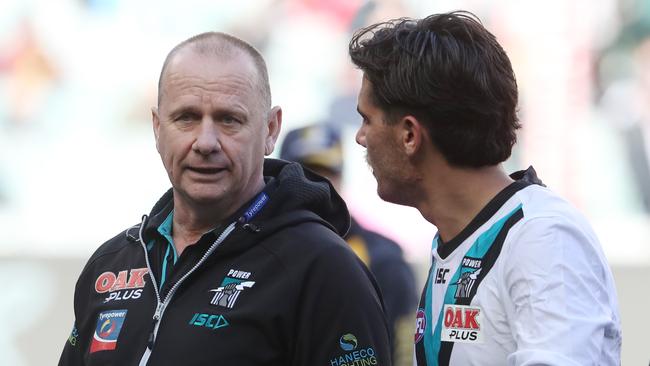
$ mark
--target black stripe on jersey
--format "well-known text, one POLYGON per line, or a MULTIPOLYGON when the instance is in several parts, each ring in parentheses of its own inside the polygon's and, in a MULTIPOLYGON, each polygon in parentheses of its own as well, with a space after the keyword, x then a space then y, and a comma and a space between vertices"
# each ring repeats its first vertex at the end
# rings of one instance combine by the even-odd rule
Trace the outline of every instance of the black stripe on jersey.
POLYGON ((473 233, 493 216, 513 195, 522 189, 532 184, 532 183, 523 180, 513 182, 497 194, 477 215, 456 237, 445 243, 443 243, 441 238, 438 238, 439 242, 437 247, 438 253, 441 258, 445 259, 455 250, 473 233))
MULTIPOLYGON (((417 363, 415 364, 425 366, 427 365, 424 345, 425 343, 424 335, 416 345, 415 343, 415 355, 417 363)), ((433 263, 428 274, 426 283, 422 292, 420 300, 418 309, 425 309, 426 297, 428 286, 430 286, 431 272, 435 266, 433 263)), ((425 325, 425 332, 428 330, 426 329, 432 325, 428 324, 430 320, 425 318, 427 322, 425 325)), ((425 311, 425 317, 427 316, 425 311)), ((415 331, 417 332, 417 327, 415 331)))
POLYGON ((456 303, 460 305, 469 305, 482 281, 486 276, 494 265, 499 256, 504 242, 510 228, 523 218, 523 209, 520 208, 507 219, 502 229, 498 234, 494 242, 483 258, 481 268, 482 268, 481 272, 478 276, 475 283, 470 292, 470 296, 467 298, 462 298, 456 303))
MULTIPOLYGON (((460 305, 470 305, 471 301, 476 294, 478 287, 494 265, 499 256, 506 237, 510 229, 519 221, 523 218, 523 210, 520 208, 507 219, 502 228, 497 235, 492 245, 482 258, 481 271, 477 278, 475 283, 470 292, 470 296, 466 298, 456 299, 455 304, 460 305)), ((451 353, 455 342, 450 342, 442 341, 438 356, 439 366, 448 366, 449 364, 451 353)))

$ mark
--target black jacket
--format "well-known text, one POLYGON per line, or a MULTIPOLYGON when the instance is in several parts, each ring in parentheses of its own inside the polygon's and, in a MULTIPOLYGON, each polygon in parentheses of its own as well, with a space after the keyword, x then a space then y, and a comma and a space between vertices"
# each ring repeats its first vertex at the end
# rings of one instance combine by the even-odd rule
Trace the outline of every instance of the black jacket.
POLYGON ((350 219, 345 204, 328 182, 319 176, 303 171, 299 164, 266 159, 264 172, 267 183, 263 192, 241 209, 230 222, 203 236, 201 240, 184 251, 162 289, 157 289, 156 268, 152 270, 146 245, 157 235, 157 227, 173 208, 172 191, 164 195, 141 224, 125 231, 101 246, 88 261, 76 285, 74 301, 75 325, 58 365, 138 365, 148 358, 148 365, 323 365, 338 366, 362 364, 390 365, 390 356, 388 331, 377 286, 363 265, 340 237, 347 231, 350 219))

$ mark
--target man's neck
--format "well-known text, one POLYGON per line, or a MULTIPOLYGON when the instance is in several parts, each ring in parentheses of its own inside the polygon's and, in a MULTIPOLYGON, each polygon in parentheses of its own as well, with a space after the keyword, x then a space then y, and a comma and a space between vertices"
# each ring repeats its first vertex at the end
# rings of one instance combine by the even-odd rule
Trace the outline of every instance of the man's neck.
POLYGON ((441 239, 446 242, 456 237, 478 214, 495 196, 513 181, 503 170, 501 165, 476 169, 462 169, 450 167, 435 171, 425 177, 424 184, 425 198, 417 207, 425 218, 437 227, 441 239))
POLYGON ((259 184, 250 187, 247 194, 238 197, 244 197, 236 202, 227 198, 215 202, 207 203, 203 203, 193 202, 174 191, 174 211, 172 231, 172 236, 178 255, 181 255, 185 248, 196 243, 203 235, 218 226, 225 223, 224 221, 231 217, 240 207, 257 194, 264 188, 264 182, 261 178, 259 184))
POLYGON ((204 234, 214 228, 219 222, 219 220, 202 220, 198 218, 194 211, 175 208, 173 223, 172 236, 174 245, 179 256, 189 246, 197 243, 204 234))

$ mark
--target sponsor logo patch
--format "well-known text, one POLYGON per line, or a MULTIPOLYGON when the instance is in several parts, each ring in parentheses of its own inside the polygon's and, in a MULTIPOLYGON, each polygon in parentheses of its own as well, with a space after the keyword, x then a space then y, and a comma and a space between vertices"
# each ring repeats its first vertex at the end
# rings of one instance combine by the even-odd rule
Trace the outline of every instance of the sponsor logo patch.
POLYGON ((116 301, 140 298, 146 283, 144 276, 148 274, 148 268, 140 268, 120 271, 116 274, 110 271, 105 272, 98 276, 95 283, 95 291, 101 294, 108 293, 108 296, 104 299, 104 303, 111 301, 116 301))
POLYGON ((189 322, 189 324, 194 326, 203 327, 210 329, 217 329, 225 327, 229 325, 229 323, 226 318, 222 315, 218 314, 195 313, 192 318, 189 322))
POLYGON ((127 310, 112 310, 108 311, 105 311, 99 314, 96 327, 90 347, 90 353, 101 351, 115 350, 117 346, 117 341, 127 314, 127 310))
POLYGON ((342 350, 348 352, 330 360, 330 366, 350 366, 373 365, 377 365, 377 361, 373 347, 363 347, 359 348, 358 340, 352 333, 343 334, 339 339, 339 344, 342 350))
POLYGON ((339 343, 341 347, 344 351, 351 351, 357 348, 358 344, 358 342, 356 338, 353 334, 348 333, 340 337, 339 342, 339 343))
POLYGON ((481 322, 482 320, 481 309, 477 307, 458 305, 450 305, 446 304, 443 310, 443 321, 441 335, 441 341, 468 343, 482 343, 481 322))
POLYGON ((76 325, 74 325, 70 335, 68 341, 71 345, 72 346, 76 346, 77 342, 77 339, 79 335, 76 325))
POLYGON ((212 305, 229 308, 233 308, 238 298, 243 291, 254 286, 255 282, 246 280, 251 276, 251 272, 230 269, 227 276, 222 280, 221 285, 217 288, 208 291, 215 293, 210 301, 212 305))
POLYGON ((417 312, 416 319, 414 341, 415 345, 416 344, 422 339, 425 333, 426 329, 426 314, 424 310, 424 309, 419 308, 417 312))

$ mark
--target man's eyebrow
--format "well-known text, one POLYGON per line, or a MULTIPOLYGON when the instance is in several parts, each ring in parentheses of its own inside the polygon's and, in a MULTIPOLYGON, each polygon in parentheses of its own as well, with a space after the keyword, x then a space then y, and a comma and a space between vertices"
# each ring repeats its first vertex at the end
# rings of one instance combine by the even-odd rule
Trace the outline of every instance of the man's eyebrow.
POLYGON ((169 116, 175 117, 180 115, 184 113, 194 113, 199 114, 201 113, 199 109, 193 106, 177 106, 179 107, 172 108, 169 112, 169 116))

